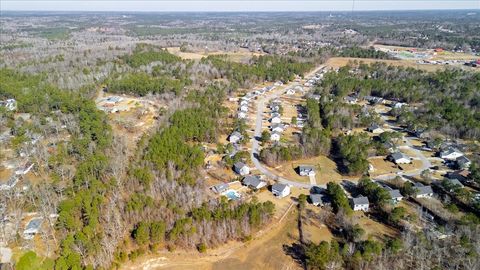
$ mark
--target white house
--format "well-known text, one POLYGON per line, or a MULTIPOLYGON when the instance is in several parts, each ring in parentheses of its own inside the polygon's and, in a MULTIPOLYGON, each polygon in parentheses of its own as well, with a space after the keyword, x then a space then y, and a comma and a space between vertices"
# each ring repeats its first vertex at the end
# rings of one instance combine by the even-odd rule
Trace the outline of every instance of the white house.
POLYGON ((25 228, 25 229, 23 233, 23 238, 28 240, 33 238, 35 234, 37 234, 39 231, 41 227, 43 220, 43 218, 39 217, 40 218, 35 218, 29 221, 25 228))
POLYGON ((367 197, 361 196, 360 197, 354 198, 351 199, 351 205, 353 210, 356 211, 363 211, 365 212, 369 210, 369 201, 367 197))
POLYGON ((279 141, 281 136, 281 133, 277 132, 278 131, 274 131, 271 133, 270 140, 273 141, 279 141))
POLYGON ((388 190, 389 193, 391 198, 391 202, 394 204, 396 204, 400 202, 403 198, 403 197, 400 192, 399 190, 395 189, 393 190, 388 190))
POLYGON ((281 118, 279 117, 272 117, 270 121, 271 121, 272 124, 278 124, 282 122, 281 118))
POLYGON ((239 109, 240 111, 244 112, 248 112, 248 106, 246 105, 241 105, 239 109))
POLYGON ((282 198, 288 196, 290 193, 290 188, 288 185, 284 184, 277 183, 272 186, 272 191, 273 195, 278 196, 276 197, 282 198))
POLYGON ((450 160, 455 160, 460 157, 464 155, 464 154, 457 149, 453 147, 449 147, 444 150, 440 152, 440 158, 450 160))
POLYGON ((311 201, 314 206, 320 206, 329 205, 330 203, 329 198, 326 196, 328 195, 320 194, 310 194, 309 196, 311 201))
POLYGON ((242 134, 237 131, 234 131, 229 137, 229 142, 232 143, 237 143, 239 141, 243 138, 242 134))
POLYGON ((352 104, 356 104, 358 100, 356 97, 346 96, 344 99, 347 103, 352 104))
POLYGON ((294 95, 295 94, 295 90, 290 88, 291 89, 287 89, 286 94, 289 95, 294 95))
POLYGON ((314 168, 313 166, 305 165, 301 165, 298 167, 299 175, 304 176, 314 176, 315 174, 314 168))
POLYGON ((248 166, 242 162, 238 162, 234 164, 234 171, 238 174, 242 175, 242 176, 246 175, 250 173, 250 170, 248 166))
POLYGON ((16 110, 17 106, 17 103, 15 99, 8 99, 4 101, 0 101, 0 106, 2 106, 6 107, 7 110, 11 111, 16 110))
POLYGON ((471 162, 468 158, 464 156, 461 156, 456 159, 456 164, 457 164, 459 168, 463 169, 468 168, 471 166, 471 162))
POLYGON ((271 127, 272 132, 278 132, 280 133, 284 131, 284 125, 280 124, 273 124, 271 127))
POLYGON ((246 112, 239 111, 237 115, 238 118, 241 119, 245 119, 247 116, 246 112))
POLYGON ((408 156, 401 152, 394 152, 396 153, 392 153, 389 157, 390 160, 396 164, 407 164, 411 163, 411 159, 408 156))
POLYGON ((249 102, 246 100, 241 100, 240 105, 241 106, 248 106, 249 102))
POLYGON ((373 124, 367 128, 367 132, 368 131, 375 134, 383 133, 385 131, 377 124, 373 124))
POLYGON ((433 195, 433 191, 431 187, 432 186, 428 186, 418 185, 416 187, 416 192, 417 190, 415 197, 418 198, 425 198, 432 197, 433 195))

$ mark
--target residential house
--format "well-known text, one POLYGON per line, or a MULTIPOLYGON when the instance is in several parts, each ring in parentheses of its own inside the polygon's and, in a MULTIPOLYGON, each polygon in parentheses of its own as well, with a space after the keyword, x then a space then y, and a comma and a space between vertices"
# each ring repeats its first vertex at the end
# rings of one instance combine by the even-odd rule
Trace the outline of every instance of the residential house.
POLYGON ((344 99, 347 103, 352 104, 356 104, 358 100, 356 97, 348 96, 347 95, 344 99))
POLYGON ((396 152, 389 155, 389 159, 396 164, 407 164, 411 163, 411 159, 408 156, 401 152, 396 152))
POLYGON ((415 197, 418 198, 425 198, 432 197, 433 195, 433 191, 431 187, 432 186, 424 186, 424 185, 419 183, 415 183, 415 188, 417 192, 416 193, 415 197))
POLYGON ((392 152, 396 151, 397 147, 396 149, 395 143, 394 145, 392 142, 387 142, 383 143, 383 148, 384 146, 386 150, 387 148, 387 151, 392 152))
POLYGON ((281 118, 279 117, 272 117, 270 121, 271 121, 272 124, 278 124, 282 122, 281 118))
POLYGON ((14 99, 8 99, 4 101, 0 101, 0 106, 4 106, 7 110, 12 111, 17 109, 17 101, 14 99))
POLYGON ((247 117, 247 113, 245 112, 239 111, 237 115, 238 118, 241 119, 245 119, 247 117))
POLYGON ((257 176, 249 176, 251 175, 244 177, 242 181, 242 184, 252 189, 256 190, 261 189, 261 188, 266 186, 267 184, 267 183, 263 181, 257 176))
POLYGON ((240 106, 248 106, 249 104, 250 103, 246 100, 241 100, 240 102, 240 106))
POLYGON ((373 124, 367 128, 367 132, 368 131, 375 134, 379 134, 384 132, 384 130, 377 124, 373 124))
POLYGON ((464 155, 464 154, 457 149, 453 147, 447 147, 447 148, 441 151, 439 155, 440 157, 440 158, 448 160, 455 160, 460 157, 464 155))
POLYGON ((464 186, 458 179, 454 178, 445 178, 445 180, 447 184, 448 187, 453 187, 449 190, 450 192, 454 191, 455 188, 463 188, 464 186))
POLYGON ((270 140, 273 141, 279 141, 281 136, 281 133, 276 131, 274 131, 271 133, 270 140))
POLYGON ((234 171, 238 174, 243 176, 249 174, 250 172, 250 170, 248 166, 242 162, 238 162, 234 164, 234 171))
POLYGON ((248 112, 248 105, 241 105, 239 109, 241 112, 248 112))
POLYGON ((44 219, 40 217, 38 218, 34 218, 28 222, 23 233, 23 238, 27 240, 32 239, 40 230, 43 220, 44 219))
POLYGON ((295 94, 295 90, 290 88, 288 89, 287 89, 285 93, 288 95, 294 95, 295 94))
POLYGON ((464 169, 469 168, 471 166, 471 162, 468 158, 464 156, 461 156, 456 159, 456 163, 459 168, 464 169))
POLYGON ((222 184, 218 184, 212 187, 212 190, 215 192, 219 194, 224 192, 229 188, 229 184, 227 183, 220 183, 222 184))
POLYGON ((273 195, 278 196, 276 197, 282 198, 288 196, 290 193, 290 188, 288 185, 279 183, 275 183, 272 187, 272 191, 273 195))
POLYGON ((284 131, 285 128, 283 124, 273 124, 271 127, 272 132, 280 132, 280 133, 284 131))
POLYGON ((310 194, 309 196, 311 201, 314 206, 326 206, 330 204, 330 201, 327 195, 323 194, 310 194))
POLYGON ((229 137, 229 142, 232 143, 237 143, 241 140, 243 139, 243 138, 242 134, 237 131, 234 131, 229 137))
POLYGON ((315 171, 313 166, 307 165, 301 165, 297 167, 299 168, 298 169, 299 175, 304 176, 313 176, 315 175, 315 171))
POLYGON ((391 198, 391 202, 394 204, 398 204, 403 198, 403 197, 399 190, 395 189, 388 190, 389 193, 391 198))
POLYGON ((356 211, 363 211, 365 212, 369 210, 369 201, 367 197, 361 196, 360 197, 354 198, 351 199, 351 205, 353 210, 356 211))
POLYGON ((406 103, 398 102, 392 102, 391 107, 397 109, 403 108, 402 107, 407 105, 406 103))

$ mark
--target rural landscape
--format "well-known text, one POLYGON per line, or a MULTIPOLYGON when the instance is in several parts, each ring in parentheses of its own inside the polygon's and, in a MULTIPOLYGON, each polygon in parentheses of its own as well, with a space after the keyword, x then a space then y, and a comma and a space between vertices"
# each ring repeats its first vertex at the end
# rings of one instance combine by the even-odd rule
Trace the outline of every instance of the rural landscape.
POLYGON ((330 269, 431 269, 480 270, 480 10, 414 10, 410 11, 252 12, 135 12, 1 11, 0 22, 0 270, 39 270, 117 269, 122 270, 239 269, 330 269))

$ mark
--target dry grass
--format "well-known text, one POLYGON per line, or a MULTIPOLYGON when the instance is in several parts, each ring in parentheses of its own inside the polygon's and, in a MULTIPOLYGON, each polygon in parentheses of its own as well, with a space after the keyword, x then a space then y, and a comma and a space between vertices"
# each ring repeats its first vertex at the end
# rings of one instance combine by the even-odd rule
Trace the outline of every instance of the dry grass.
POLYGON ((374 171, 370 172, 371 177, 372 176, 376 176, 386 174, 396 173, 396 172, 400 171, 396 164, 384 159, 384 157, 376 157, 372 158, 369 158, 368 160, 370 164, 374 167, 374 171))
POLYGON ((171 53, 176 55, 184 59, 195 60, 199 60, 205 57, 212 55, 227 55, 230 60, 236 62, 246 62, 254 56, 259 56, 264 54, 251 52, 246 49, 241 49, 235 52, 215 51, 211 51, 185 52, 181 52, 179 47, 168 47, 167 50, 171 53))
POLYGON ((333 57, 328 60, 325 65, 332 68, 338 68, 344 66, 351 63, 351 62, 356 61, 360 63, 362 62, 366 64, 371 64, 377 62, 386 63, 387 65, 407 67, 415 68, 427 71, 434 71, 443 69, 449 66, 441 65, 435 65, 423 64, 421 65, 416 63, 416 60, 393 60, 371 59, 362 58, 342 57, 333 57))
POLYGON ((299 165, 311 165, 316 167, 316 176, 315 176, 317 184, 325 184, 329 182, 339 182, 342 180, 342 176, 340 174, 337 169, 336 163, 325 156, 320 156, 316 157, 297 160, 285 163, 275 168, 270 169, 277 174, 288 179, 289 179, 303 183, 310 183, 308 176, 299 176, 295 170, 299 165))
POLYGON ((358 219, 358 223, 365 231, 365 239, 371 237, 375 238, 379 240, 384 240, 386 236, 390 237, 394 237, 398 236, 399 232, 394 228, 386 225, 382 223, 376 221, 369 218, 362 212, 355 212, 354 216, 358 219))

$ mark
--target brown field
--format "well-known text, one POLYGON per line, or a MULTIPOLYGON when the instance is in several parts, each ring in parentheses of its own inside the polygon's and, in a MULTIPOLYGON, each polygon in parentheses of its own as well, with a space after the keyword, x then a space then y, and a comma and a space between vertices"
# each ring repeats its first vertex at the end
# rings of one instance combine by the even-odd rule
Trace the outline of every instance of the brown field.
POLYGON ((329 182, 340 182, 342 179, 342 174, 341 176, 337 169, 336 163, 325 156, 312 157, 314 158, 302 159, 285 163, 271 170, 276 172, 275 173, 288 179, 294 180, 303 183, 310 183, 309 178, 305 176, 301 176, 296 173, 295 169, 300 165, 312 165, 316 167, 316 183, 320 185, 321 184, 325 184, 329 182))
POLYGON ((415 68, 431 72, 443 69, 446 67, 451 67, 448 65, 437 65, 423 64, 421 65, 416 63, 416 60, 394 60, 372 59, 361 58, 341 57, 333 57, 328 60, 325 65, 332 68, 337 68, 351 64, 355 61, 362 63, 369 64, 379 62, 385 63, 389 65, 415 68))
POLYGON ((210 55, 227 55, 230 60, 236 62, 244 62, 248 61, 251 57, 263 55, 263 53, 251 52, 246 49, 241 49, 235 52, 216 51, 192 52, 181 52, 179 47, 168 47, 167 50, 171 53, 176 55, 184 59, 195 60, 199 60, 210 55))
POLYGON ((370 176, 374 176, 386 174, 395 173, 401 170, 393 163, 384 159, 383 157, 376 157, 368 159, 369 163, 374 167, 374 171, 370 172, 370 176))
POLYGON ((355 217, 358 218, 358 224, 365 230, 365 234, 364 238, 367 239, 370 237, 376 238, 379 240, 384 240, 386 236, 390 237, 394 237, 398 236, 399 232, 395 229, 382 223, 378 222, 367 217, 365 213, 358 211, 360 212, 355 212, 355 217))

